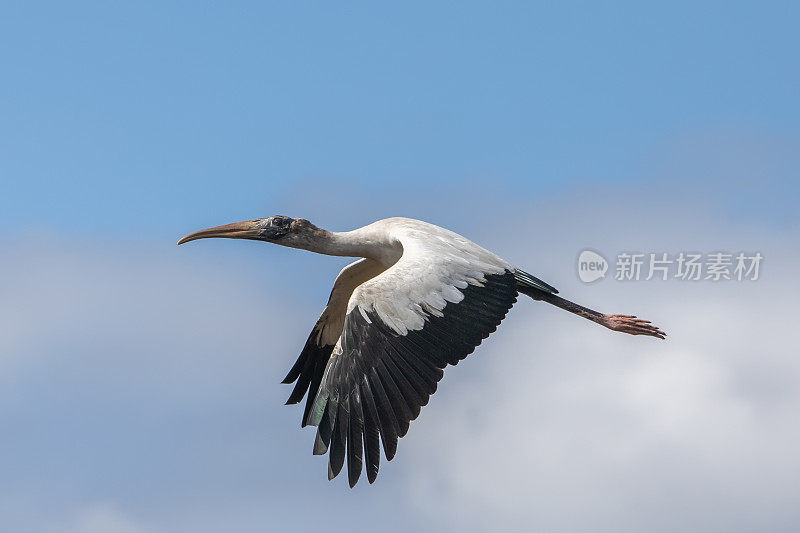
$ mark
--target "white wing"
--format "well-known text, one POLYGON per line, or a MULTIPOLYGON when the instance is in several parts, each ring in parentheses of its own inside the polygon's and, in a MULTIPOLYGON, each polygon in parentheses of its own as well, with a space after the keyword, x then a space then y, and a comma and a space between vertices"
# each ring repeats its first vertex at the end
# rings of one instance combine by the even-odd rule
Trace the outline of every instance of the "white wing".
POLYGON ((362 461, 366 461, 369 482, 375 481, 379 465, 379 435, 387 459, 394 457, 398 437, 402 437, 436 388, 446 364, 455 364, 474 350, 500 323, 516 300, 517 292, 514 269, 503 260, 455 233, 422 222, 391 218, 389 231, 403 246, 403 255, 393 266, 358 286, 350 297, 341 339, 328 362, 308 420, 308 424, 319 425, 314 453, 325 453, 330 446, 329 477, 337 475, 343 466, 346 446, 350 485, 354 485, 361 473, 362 461))

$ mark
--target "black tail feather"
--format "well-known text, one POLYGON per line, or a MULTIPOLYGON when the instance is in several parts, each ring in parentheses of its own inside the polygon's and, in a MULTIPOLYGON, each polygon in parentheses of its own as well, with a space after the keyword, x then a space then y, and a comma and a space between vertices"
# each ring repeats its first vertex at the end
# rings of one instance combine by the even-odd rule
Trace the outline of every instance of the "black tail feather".
POLYGON ((552 294, 558 294, 558 290, 540 279, 524 271, 518 269, 513 272, 517 283, 519 292, 537 299, 537 295, 541 294, 539 291, 552 294), (527 289, 537 289, 535 290, 525 290, 527 289))

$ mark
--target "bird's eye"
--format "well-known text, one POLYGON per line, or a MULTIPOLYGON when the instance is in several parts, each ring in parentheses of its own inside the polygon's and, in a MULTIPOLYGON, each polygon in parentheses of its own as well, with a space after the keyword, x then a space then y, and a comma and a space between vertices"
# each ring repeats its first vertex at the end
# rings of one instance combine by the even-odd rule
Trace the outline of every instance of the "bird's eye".
POLYGON ((274 216, 271 220, 271 225, 277 227, 281 228, 285 228, 289 226, 291 221, 290 217, 283 216, 277 215, 279 216, 274 216))

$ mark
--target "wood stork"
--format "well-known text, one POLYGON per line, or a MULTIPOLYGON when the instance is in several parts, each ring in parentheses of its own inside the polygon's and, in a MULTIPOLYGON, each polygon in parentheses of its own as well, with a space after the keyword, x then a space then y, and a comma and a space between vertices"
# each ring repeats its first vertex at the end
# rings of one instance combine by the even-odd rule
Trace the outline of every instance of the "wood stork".
POLYGON ((443 369, 462 360, 496 329, 521 293, 564 309, 615 331, 664 338, 665 333, 645 320, 629 315, 607 315, 563 299, 552 286, 454 232, 415 219, 388 218, 349 232, 328 232, 307 221, 281 215, 219 226, 187 234, 177 244, 204 238, 227 238, 259 240, 323 254, 361 258, 342 269, 335 281, 327 304, 312 330, 302 352, 282 383, 297 382, 286 404, 297 404, 308 393, 301 425, 317 426, 313 454, 329 454, 328 479, 338 476, 347 457, 349 483, 352 488, 358 480, 365 462, 368 482, 376 480, 380 459, 380 442, 387 460, 394 458, 398 438, 404 436, 443 376, 443 369))

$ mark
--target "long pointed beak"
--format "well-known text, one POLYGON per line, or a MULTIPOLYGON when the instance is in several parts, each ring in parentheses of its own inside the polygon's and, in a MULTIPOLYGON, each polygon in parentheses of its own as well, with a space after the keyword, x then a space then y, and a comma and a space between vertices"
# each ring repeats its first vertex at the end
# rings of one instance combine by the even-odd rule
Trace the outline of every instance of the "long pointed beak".
POLYGON ((205 229, 191 233, 181 238, 177 243, 179 245, 194 240, 206 238, 222 238, 245 239, 260 240, 264 228, 260 220, 252 220, 233 223, 205 229))

